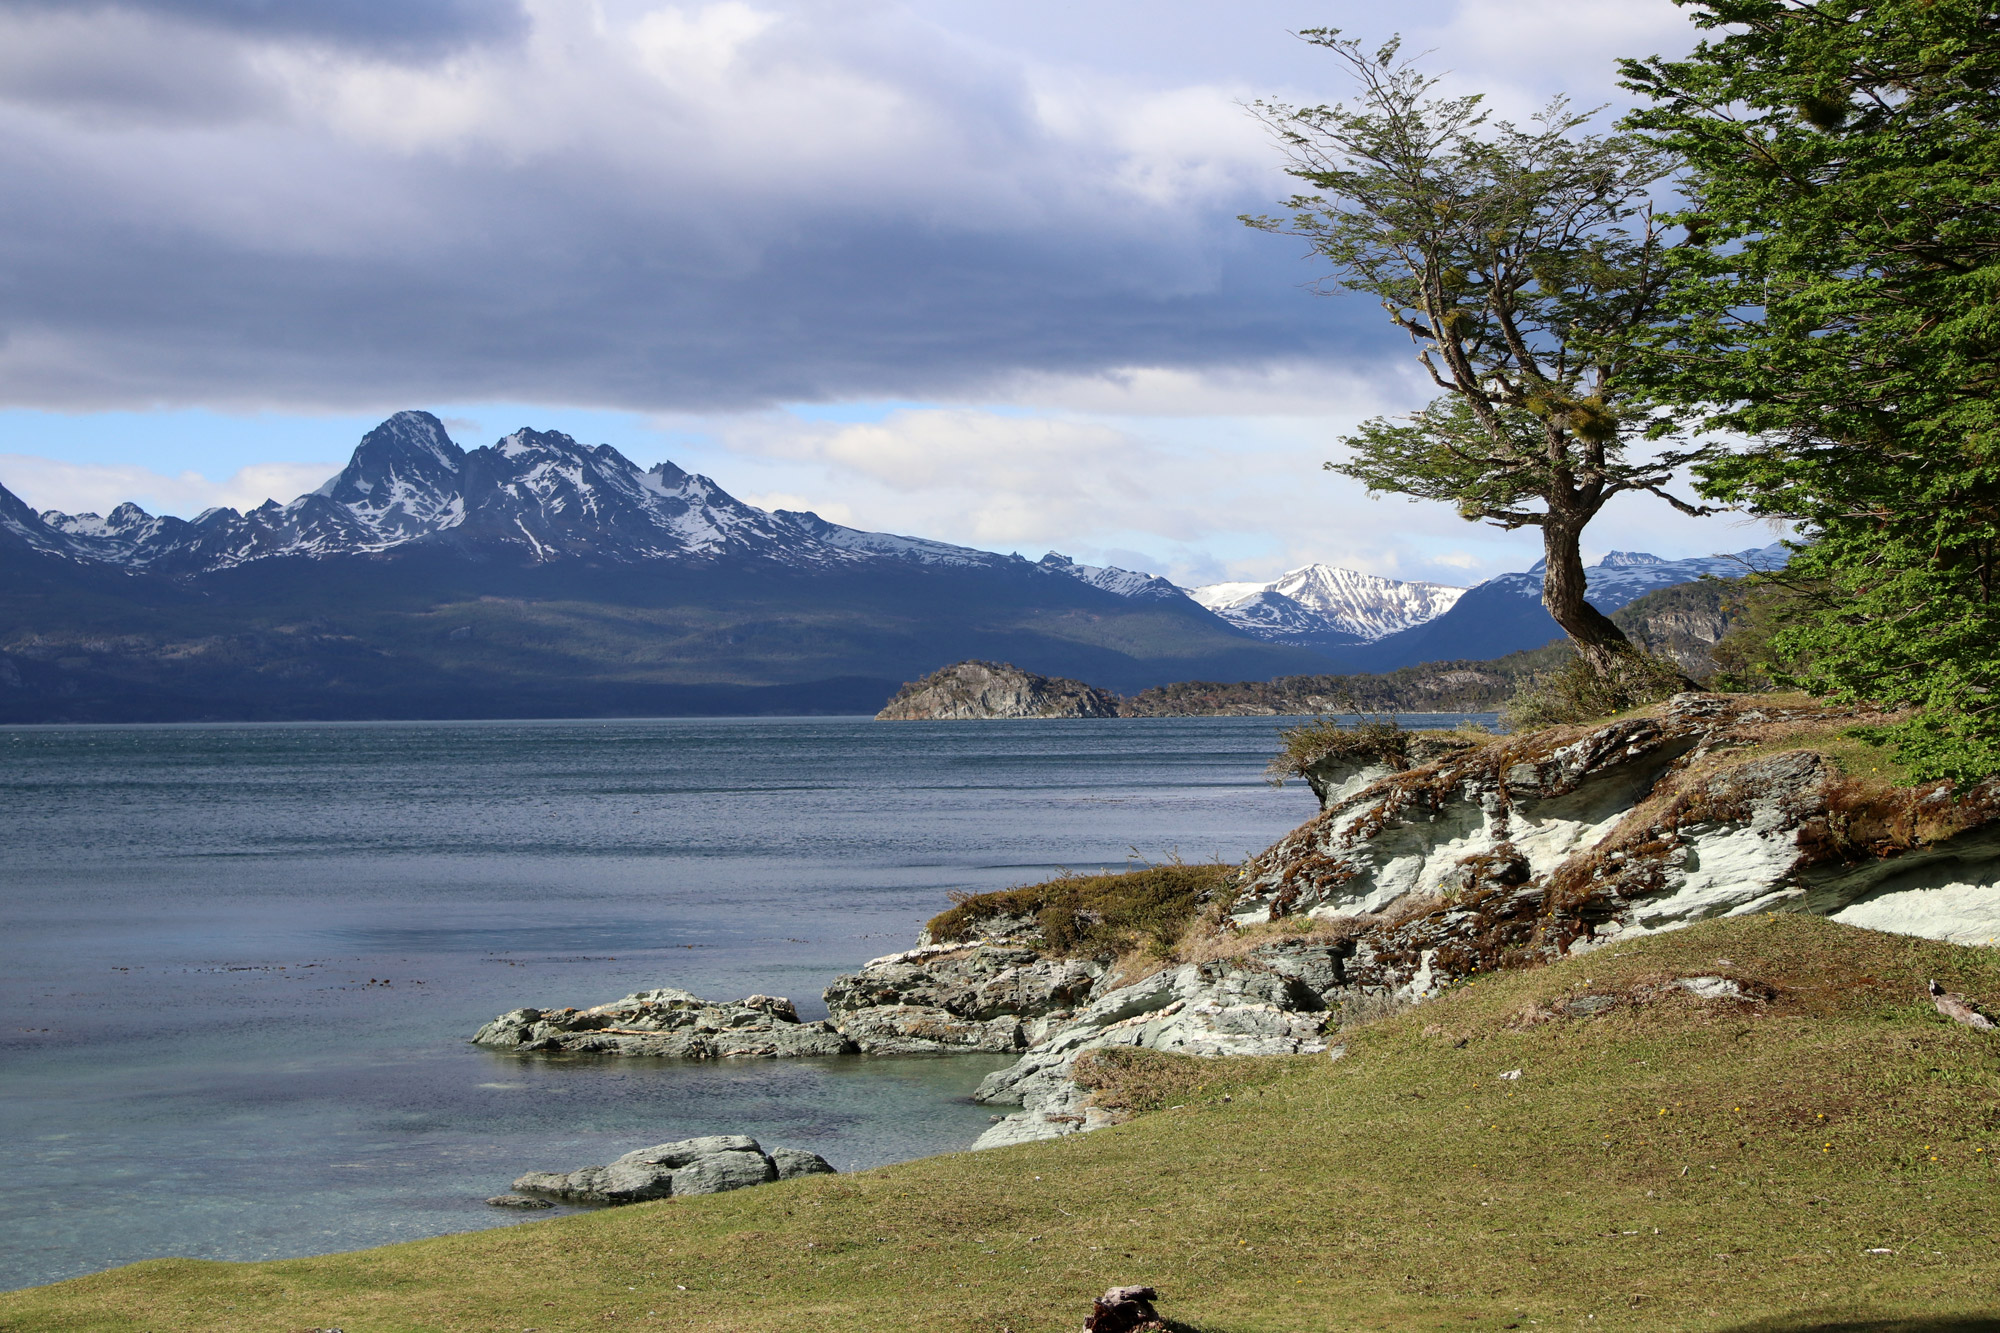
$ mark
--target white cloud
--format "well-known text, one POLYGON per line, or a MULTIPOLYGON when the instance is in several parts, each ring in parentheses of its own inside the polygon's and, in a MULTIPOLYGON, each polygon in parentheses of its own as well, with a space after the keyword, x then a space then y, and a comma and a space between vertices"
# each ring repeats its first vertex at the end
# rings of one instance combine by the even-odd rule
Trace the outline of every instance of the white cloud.
POLYGON ((247 511, 273 498, 283 504, 318 486, 340 470, 341 464, 278 462, 249 465, 218 482, 191 471, 168 475, 141 466, 85 464, 19 454, 0 454, 0 482, 36 510, 107 513, 122 502, 133 501, 152 513, 191 517, 207 508, 225 506, 247 511))
MULTIPOLYGON (((718 441, 719 456, 691 459, 766 507, 808 508, 858 526, 1147 567, 1185 581, 1257 578, 1318 559, 1393 576, 1465 581, 1531 563, 1535 538, 1467 525, 1442 506, 1373 501, 1319 465, 1357 421, 1428 399, 1407 343, 1366 299, 1304 293, 1316 271, 1290 242, 1246 232, 1234 215, 1268 208, 1292 186, 1242 101, 1265 95, 1312 103, 1340 95, 1337 63, 1285 34, 1315 17, 1273 0, 959 3, 955 0, 527 0, 520 23, 486 21, 498 0, 220 8, 199 22, 176 0, 66 7, 0 8, 0 176, 11 201, 0 250, 17 261, 0 351, 0 402, 81 408, 186 403, 233 409, 546 402, 657 412, 718 441), (889 399, 925 403, 860 423, 803 422, 769 405, 889 399)), ((1516 116, 1567 88, 1584 104, 1617 97, 1612 57, 1685 48, 1693 32, 1672 0, 1421 0, 1397 9, 1336 14, 1369 41, 1401 25, 1429 64, 1516 116)), ((130 497, 171 513, 289 498, 325 479, 331 464, 276 464, 225 479, 13 457, 0 478, 39 506, 101 510, 130 497)), ((1620 547, 1684 554, 1740 543, 1637 499, 1599 521, 1620 547)))

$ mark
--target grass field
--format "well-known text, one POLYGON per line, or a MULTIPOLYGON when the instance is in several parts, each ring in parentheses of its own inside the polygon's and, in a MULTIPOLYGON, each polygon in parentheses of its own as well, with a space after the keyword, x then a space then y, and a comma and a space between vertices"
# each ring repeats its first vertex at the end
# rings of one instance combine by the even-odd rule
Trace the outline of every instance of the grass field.
POLYGON ((1086 1136, 318 1258, 249 1265, 162 1260, 0 1297, 0 1330, 574 1330, 643 1329, 1029 1332, 1077 1329, 1093 1294, 1114 1283, 1154 1283, 1163 1315, 1198 1330, 1801 1329, 2000 1330, 2000 1038, 1947 1023, 1921 994, 1929 976, 1984 1000, 2000 999, 2000 953, 1855 930, 1815 918, 1781 915, 1719 922, 1472 984, 1439 1001, 1344 1035, 1347 1056, 1208 1063, 1155 1055, 1116 1062, 1102 1096, 1142 1109, 1131 1123, 1086 1136), (1763 1002, 1700 1001, 1671 982, 1697 973, 1728 976, 1763 1002), (1593 1017, 1564 1017, 1563 1002, 1588 993, 1617 1001, 1593 1017))

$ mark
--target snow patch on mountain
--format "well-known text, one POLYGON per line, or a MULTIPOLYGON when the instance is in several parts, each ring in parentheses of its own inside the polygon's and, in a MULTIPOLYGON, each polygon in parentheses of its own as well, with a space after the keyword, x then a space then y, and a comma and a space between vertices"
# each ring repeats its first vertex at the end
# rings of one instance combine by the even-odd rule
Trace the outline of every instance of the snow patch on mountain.
POLYGON ((1450 609, 1466 589, 1426 582, 1400 581, 1323 564, 1313 564, 1289 571, 1270 583, 1224 582, 1188 590, 1189 596, 1224 619, 1259 638, 1280 642, 1368 643, 1432 619, 1450 609))
POLYGON ((1039 563, 1040 567, 1049 572, 1068 576, 1093 587, 1124 597, 1142 600, 1178 600, 1188 594, 1165 578, 1114 566, 1091 566, 1078 564, 1066 556, 1050 551, 1039 563))
MULTIPOLYGON (((1791 554, 1782 542, 1766 546, 1737 552, 1670 560, 1650 553, 1613 551, 1585 570, 1588 601, 1606 615, 1651 592, 1706 577, 1739 578, 1751 572, 1783 568, 1791 554)), ((1528 571, 1497 576, 1480 587, 1487 589, 1509 591, 1540 602, 1545 561, 1537 561, 1528 571)))

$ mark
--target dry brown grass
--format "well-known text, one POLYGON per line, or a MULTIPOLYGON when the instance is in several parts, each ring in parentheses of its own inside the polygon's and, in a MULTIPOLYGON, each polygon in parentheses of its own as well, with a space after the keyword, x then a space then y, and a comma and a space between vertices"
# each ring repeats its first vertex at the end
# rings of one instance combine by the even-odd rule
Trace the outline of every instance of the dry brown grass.
POLYGON ((1325 918, 1289 917, 1232 928, 1221 928, 1184 937, 1173 953, 1175 961, 1181 963, 1221 962, 1244 958, 1259 948, 1272 943, 1287 942, 1328 945, 1355 938, 1381 923, 1382 919, 1368 914, 1325 918))

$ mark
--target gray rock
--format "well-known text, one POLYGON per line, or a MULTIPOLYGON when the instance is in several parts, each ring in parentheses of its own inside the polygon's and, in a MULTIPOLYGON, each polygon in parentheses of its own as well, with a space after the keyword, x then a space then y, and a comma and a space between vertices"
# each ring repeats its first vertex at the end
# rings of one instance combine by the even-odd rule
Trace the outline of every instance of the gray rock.
POLYGON ((1025 1049, 1086 1002, 1105 972, 1103 964, 1089 959, 1049 959, 1022 944, 985 940, 976 943, 932 945, 872 960, 861 972, 837 977, 824 992, 832 1026, 864 1052, 888 1054, 964 1051, 1016 1052, 1025 1049))
MULTIPOLYGON (((1476 971, 1569 954, 1718 917, 1777 911, 1810 912, 1859 926, 1979 945, 2000 939, 2000 777, 1962 790, 1940 785, 1864 794, 1839 783, 1825 758, 1808 748, 1769 753, 1769 723, 1841 724, 1855 716, 1837 709, 1757 706, 1726 695, 1677 694, 1656 716, 1616 720, 1583 733, 1561 729, 1420 757, 1360 790, 1332 769, 1321 775, 1327 808, 1247 864, 1231 911, 1240 925, 1298 915, 1355 920, 1355 953, 1337 961, 1346 985, 1361 994, 1422 1001, 1476 971)), ((1324 971, 1302 976, 1327 996, 1324 971)))
MULTIPOLYGON (((530 1195, 544 1195, 580 1203, 619 1205, 680 1196, 711 1194, 811 1174, 831 1173, 834 1169, 819 1156, 803 1150, 779 1148, 767 1154, 753 1138, 737 1135, 709 1136, 655 1145, 625 1154, 605 1166, 588 1166, 567 1173, 529 1172, 514 1180, 513 1190, 530 1195)), ((528 1203, 508 1206, 540 1206, 528 1203)))
POLYGON ((856 1045, 825 1022, 800 1023, 794 1004, 788 998, 757 995, 733 1003, 710 1002, 675 987, 638 992, 617 1001, 587 1009, 542 1010, 527 1007, 505 1013, 481 1028, 471 1039, 476 1044, 508 1048, 521 1053, 587 1054, 702 1059, 830 1056, 854 1052, 856 1045))
POLYGON ((1022 1107, 980 1136, 973 1146, 980 1149, 1067 1135, 1115 1123, 1114 1118, 1085 1104, 1088 1095, 1070 1077, 1076 1057, 1085 1051, 1114 1046, 1129 1046, 1197 1056, 1298 1054, 1325 1052, 1326 999, 1301 976, 1277 972, 1254 955, 1231 963, 1186 964, 1106 993, 1007 1068, 989 1075, 973 1094, 978 1102, 1022 1107))
POLYGON ((783 1180, 809 1175, 835 1173, 835 1169, 822 1156, 805 1150, 785 1148, 776 1148, 769 1152, 778 1179, 783 1180))
POLYGON ((640 1165, 665 1167, 671 1169, 687 1165, 703 1157, 727 1153, 760 1152, 759 1142, 749 1136, 735 1135, 714 1135, 662 1144, 636 1150, 617 1158, 614 1165, 640 1165))
POLYGON ((779 1178, 774 1162, 759 1151, 721 1152, 699 1158, 673 1171, 673 1193, 680 1195, 713 1194, 766 1183, 779 1178))
POLYGON ((859 1009, 840 1016, 841 1032, 864 1053, 893 1055, 951 1052, 1014 1052, 1029 1045, 1020 1021, 1008 1016, 983 1022, 960 1018, 943 1009, 928 1006, 892 1005, 859 1009))
POLYGON ((545 1210, 554 1206, 549 1200, 515 1193, 510 1193, 489 1197, 484 1201, 490 1206, 504 1208, 526 1210, 545 1210))

